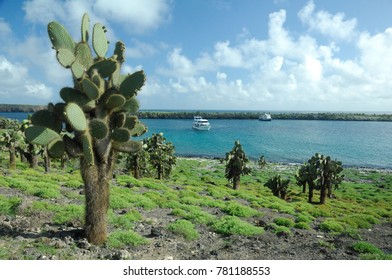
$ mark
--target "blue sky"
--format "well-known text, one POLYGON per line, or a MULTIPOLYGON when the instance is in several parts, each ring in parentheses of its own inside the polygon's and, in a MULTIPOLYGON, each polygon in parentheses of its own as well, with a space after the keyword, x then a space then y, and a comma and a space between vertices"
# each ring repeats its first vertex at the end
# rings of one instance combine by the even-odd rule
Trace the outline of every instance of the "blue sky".
POLYGON ((141 109, 252 110, 268 111, 281 110, 324 111, 392 111, 392 0, 386 0, 229 0, 63 0, 32 0, 28 1, 0 0, 0 103, 23 104, 44 104, 61 101, 58 92, 63 87, 72 85, 70 70, 61 67, 57 62, 46 32, 47 23, 55 19, 67 28, 76 41, 80 40, 80 21, 84 12, 89 13, 92 23, 100 22, 106 25, 112 48, 118 39, 126 44, 126 62, 123 71, 129 73, 143 68, 147 75, 147 83, 139 95, 141 109))

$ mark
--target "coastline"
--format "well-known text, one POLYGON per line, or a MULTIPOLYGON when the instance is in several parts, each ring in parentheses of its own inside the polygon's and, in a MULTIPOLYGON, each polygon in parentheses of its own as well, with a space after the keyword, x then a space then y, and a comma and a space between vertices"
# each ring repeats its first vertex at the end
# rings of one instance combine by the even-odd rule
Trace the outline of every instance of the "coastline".
MULTIPOLYGON (((340 121, 369 121, 392 122, 392 114, 383 112, 305 112, 283 111, 269 112, 273 120, 317 120, 340 121)), ((210 110, 140 110, 137 116, 141 119, 193 119, 194 115, 201 115, 205 118, 210 119, 232 119, 257 120, 261 114, 266 112, 262 110, 258 111, 232 111, 210 110)), ((0 104, 0 113, 32 113, 46 108, 48 106, 42 105, 3 104, 0 104)))
MULTIPOLYGON (((382 167, 372 167, 360 166, 346 165, 342 164, 345 169, 349 169, 354 170, 365 172, 376 172, 389 174, 392 173, 392 168, 382 167)), ((304 163, 294 162, 281 162, 267 161, 267 165, 278 167, 280 169, 285 170, 296 169, 300 167, 304 163)), ((215 157, 203 156, 181 155, 177 155, 177 158, 184 159, 202 161, 215 161, 220 162, 218 161, 223 160, 223 158, 215 157)), ((250 159, 250 165, 255 168, 259 168, 257 166, 257 160, 253 159, 250 159)))

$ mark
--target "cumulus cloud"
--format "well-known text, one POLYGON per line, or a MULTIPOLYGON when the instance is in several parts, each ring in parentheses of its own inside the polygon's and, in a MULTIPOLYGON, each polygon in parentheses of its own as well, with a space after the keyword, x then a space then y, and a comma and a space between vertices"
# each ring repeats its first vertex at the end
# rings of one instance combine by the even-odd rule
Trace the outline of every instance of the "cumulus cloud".
MULTIPOLYGON (((176 47, 167 55, 167 67, 162 67, 168 79, 167 95, 186 100, 195 108, 222 109, 273 109, 300 110, 372 110, 372 108, 388 108, 392 103, 392 57, 392 28, 378 34, 372 35, 358 32, 356 19, 346 20, 343 14, 332 15, 324 11, 316 12, 314 3, 310 0, 299 14, 301 19, 312 28, 332 38, 332 34, 326 29, 331 28, 336 39, 352 39, 348 43, 359 50, 359 56, 350 59, 341 57, 339 43, 332 41, 326 45, 307 33, 294 35, 285 27, 286 11, 280 10, 269 15, 268 38, 250 38, 250 33, 241 41, 234 43, 227 41, 216 42, 212 51, 193 58, 186 55, 186 51, 176 47), (352 32, 357 32, 356 37, 349 37, 352 32), (205 100, 204 104, 198 103, 200 99, 205 100)), ((165 80, 158 80, 153 82, 162 86, 156 88, 164 89, 165 80)), ((151 90, 149 94, 153 96, 163 93, 151 90)))
POLYGON ((39 104, 45 101, 51 100, 52 94, 52 89, 44 84, 35 80, 30 78, 27 68, 19 64, 13 63, 7 59, 3 56, 0 56, 0 84, 2 85, 0 88, 0 97, 3 103, 16 103, 15 100, 22 104, 27 100, 29 100, 29 103, 39 104))
POLYGON ((326 35, 332 38, 343 39, 350 39, 355 32, 357 26, 357 22, 356 18, 345 20, 345 13, 338 13, 333 15, 326 11, 321 11, 315 12, 316 7, 313 0, 311 0, 299 11, 298 15, 301 21, 308 26, 310 30, 314 30, 326 35))
POLYGON ((124 31, 131 33, 141 33, 156 29, 162 24, 170 21, 171 17, 171 13, 170 6, 167 0, 135 0, 131 1, 123 0, 110 0, 112 1, 100 0, 97 1, 89 0, 84 1, 80 0, 31 0, 24 2, 23 8, 25 12, 25 17, 28 21, 36 23, 45 24, 52 20, 57 20, 68 23, 74 27, 77 22, 79 25, 81 16, 86 12, 89 13, 92 22, 100 22, 105 24, 118 23, 122 25, 124 31))

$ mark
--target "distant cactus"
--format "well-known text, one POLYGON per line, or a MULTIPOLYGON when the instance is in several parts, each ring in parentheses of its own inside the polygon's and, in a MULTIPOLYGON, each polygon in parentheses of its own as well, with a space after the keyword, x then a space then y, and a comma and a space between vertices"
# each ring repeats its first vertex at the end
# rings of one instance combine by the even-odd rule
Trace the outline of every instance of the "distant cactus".
POLYGON ((109 204, 109 181, 112 177, 116 152, 136 152, 141 149, 142 143, 131 140, 131 136, 138 136, 146 132, 146 127, 140 123, 136 115, 139 105, 136 96, 145 83, 146 76, 142 70, 129 75, 123 75, 120 70, 124 60, 125 45, 121 42, 117 42, 112 56, 106 58, 109 43, 106 37, 106 28, 98 23, 94 25, 92 35, 92 48, 88 43, 89 37, 90 21, 88 15, 84 14, 82 19, 81 34, 81 41, 76 43, 62 25, 54 21, 48 24, 48 34, 55 50, 58 62, 63 66, 71 70, 74 83, 74 87, 66 87, 60 90, 60 95, 64 102, 55 104, 49 104, 47 110, 39 111, 33 115, 31 119, 33 126, 26 129, 25 134, 27 140, 33 143, 46 146, 50 156, 60 158, 66 152, 70 157, 80 157, 81 172, 85 187, 86 205, 85 230, 88 241, 94 244, 101 244, 107 239, 107 212, 109 204), (61 133, 64 127, 66 134, 61 133))
POLYGON ((149 138, 145 139, 146 149, 149 155, 149 161, 152 166, 157 170, 158 179, 162 179, 163 177, 167 177, 171 174, 172 166, 176 164, 176 157, 174 156, 175 148, 171 142, 166 142, 166 138, 163 135, 163 133, 157 133, 159 134, 154 134, 149 138))
POLYGON ((15 169, 16 167, 16 152, 18 148, 24 146, 25 144, 23 134, 19 129, 20 124, 18 121, 14 120, 7 120, 5 121, 4 122, 4 127, 6 130, 0 136, 0 148, 8 150, 9 154, 9 168, 11 169, 15 169))
POLYGON ((303 187, 303 192, 306 193, 306 185, 310 186, 309 187, 309 194, 308 199, 309 203, 312 203, 313 193, 314 190, 320 190, 320 204, 325 204, 325 200, 327 196, 332 198, 332 187, 337 188, 342 181, 344 177, 341 173, 343 170, 342 163, 335 160, 331 160, 330 156, 324 157, 326 156, 317 153, 308 160, 308 162, 301 166, 296 175, 297 184, 303 187))
POLYGON ((282 179, 280 175, 275 175, 275 176, 269 179, 264 185, 265 186, 272 190, 273 195, 279 197, 284 200, 286 199, 287 192, 290 181, 289 179, 282 179))
POLYGON ((232 181, 233 185, 233 189, 239 189, 240 185, 240 179, 242 175, 250 174, 251 170, 247 165, 249 161, 239 141, 236 141, 234 146, 232 150, 226 154, 225 162, 226 160, 225 177, 230 181, 232 181))
POLYGON ((262 154, 258 160, 258 165, 260 169, 263 169, 266 165, 267 163, 264 156, 262 154))
POLYGON ((143 149, 136 153, 129 154, 126 156, 126 160, 125 164, 127 169, 128 170, 132 173, 135 178, 138 179, 145 176, 146 174, 150 174, 149 169, 149 155, 147 151, 146 150, 147 146, 145 144, 143 148, 143 149))

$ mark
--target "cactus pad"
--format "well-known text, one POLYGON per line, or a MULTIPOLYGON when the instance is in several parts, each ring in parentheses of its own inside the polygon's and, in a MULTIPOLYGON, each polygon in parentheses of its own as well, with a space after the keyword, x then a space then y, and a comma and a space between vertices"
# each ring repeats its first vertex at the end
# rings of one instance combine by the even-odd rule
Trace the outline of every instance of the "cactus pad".
POLYGON ((62 66, 67 68, 71 67, 72 63, 75 61, 75 57, 74 53, 69 50, 65 48, 60 48, 62 49, 58 49, 56 56, 59 62, 62 66))
POLYGON ((136 137, 143 135, 143 134, 148 131, 147 130, 146 126, 139 122, 140 123, 136 123, 135 125, 130 131, 131 136, 136 137))
POLYGON ((130 132, 128 129, 122 128, 115 128, 112 132, 110 137, 111 137, 112 140, 118 142, 127 142, 130 138, 131 137, 130 132))
POLYGON ((112 117, 113 122, 113 126, 117 128, 123 127, 126 121, 126 117, 127 118, 125 113, 115 113, 117 114, 113 114, 112 117))
POLYGON ((89 31, 90 23, 90 19, 87 13, 85 13, 82 18, 81 29, 81 34, 82 42, 87 42, 89 38, 89 31))
POLYGON ((139 120, 137 116, 130 116, 126 117, 126 120, 124 126, 125 127, 131 130, 132 129, 134 128, 137 123, 139 123, 139 120))
POLYGON ((75 59, 82 65, 85 70, 90 68, 89 67, 93 64, 93 59, 89 45, 86 43, 80 43, 76 45, 75 52, 75 59))
POLYGON ((65 107, 64 114, 68 122, 72 127, 75 130, 81 132, 85 131, 87 128, 87 121, 83 111, 76 103, 68 103, 65 107))
POLYGON ((85 133, 81 135, 81 136, 83 151, 83 155, 85 160, 87 161, 89 165, 94 165, 94 156, 92 143, 91 136, 87 133, 85 133))
POLYGON ((124 105, 126 101, 125 97, 119 94, 112 94, 108 99, 105 105, 105 107, 109 110, 111 110, 115 108, 120 107, 124 105))
POLYGON ((51 129, 59 133, 60 133, 62 129, 62 125, 61 121, 56 118, 56 114, 53 112, 48 111, 50 110, 40 110, 42 111, 38 111, 32 115, 31 120, 31 124, 36 125, 43 126, 51 129))
POLYGON ((83 77, 85 70, 83 66, 79 61, 76 60, 72 63, 71 68, 72 72, 75 78, 77 79, 81 79, 83 77))
POLYGON ((108 50, 108 41, 106 37, 106 29, 102 24, 98 23, 96 23, 93 28, 93 36, 92 40, 93 48, 98 57, 103 58, 104 58, 108 50))
POLYGON ((80 91, 74 88, 65 87, 60 90, 60 95, 63 100, 67 103, 73 102, 74 103, 78 104, 81 108, 86 109, 91 109, 89 105, 95 106, 95 102, 91 102, 87 96, 80 91))
POLYGON ((82 85, 84 92, 89 99, 91 100, 95 100, 99 98, 100 93, 99 89, 90 79, 84 78, 82 81, 82 85))
POLYGON ((87 71, 90 76, 92 75, 92 71, 96 69, 101 76, 103 78, 107 78, 109 77, 116 71, 117 63, 115 60, 111 59, 106 59, 97 62, 92 65, 91 66, 88 71, 87 71))
POLYGON ((139 104, 138 100, 134 97, 128 99, 124 105, 118 109, 115 110, 123 111, 127 112, 131 114, 135 114, 139 109, 139 104))
POLYGON ((128 153, 136 153, 142 149, 143 143, 142 141, 137 141, 129 140, 126 142, 113 142, 113 147, 116 151, 128 153))
POLYGON ((124 95, 127 99, 132 97, 137 94, 138 91, 142 88, 144 84, 146 79, 145 74, 143 70, 141 70, 127 76, 126 77, 122 82, 119 89, 120 93, 124 95))
POLYGON ((105 138, 108 134, 109 129, 105 122, 99 119, 92 119, 89 124, 90 135, 97 139, 101 139, 105 138))
POLYGON ((36 126, 28 127, 25 131, 25 136, 27 140, 28 141, 32 143, 45 146, 54 141, 54 140, 61 139, 61 136, 56 132, 55 131, 43 126, 35 125, 36 126))
POLYGON ((55 140, 49 144, 48 147, 48 151, 50 156, 54 158, 59 158, 64 154, 65 148, 64 142, 61 140, 55 140))
POLYGON ((69 51, 73 53, 75 48, 75 43, 72 38, 69 34, 67 30, 60 24, 54 21, 53 21, 48 24, 48 31, 49 37, 55 49, 58 50, 62 48, 68 49, 69 51))

